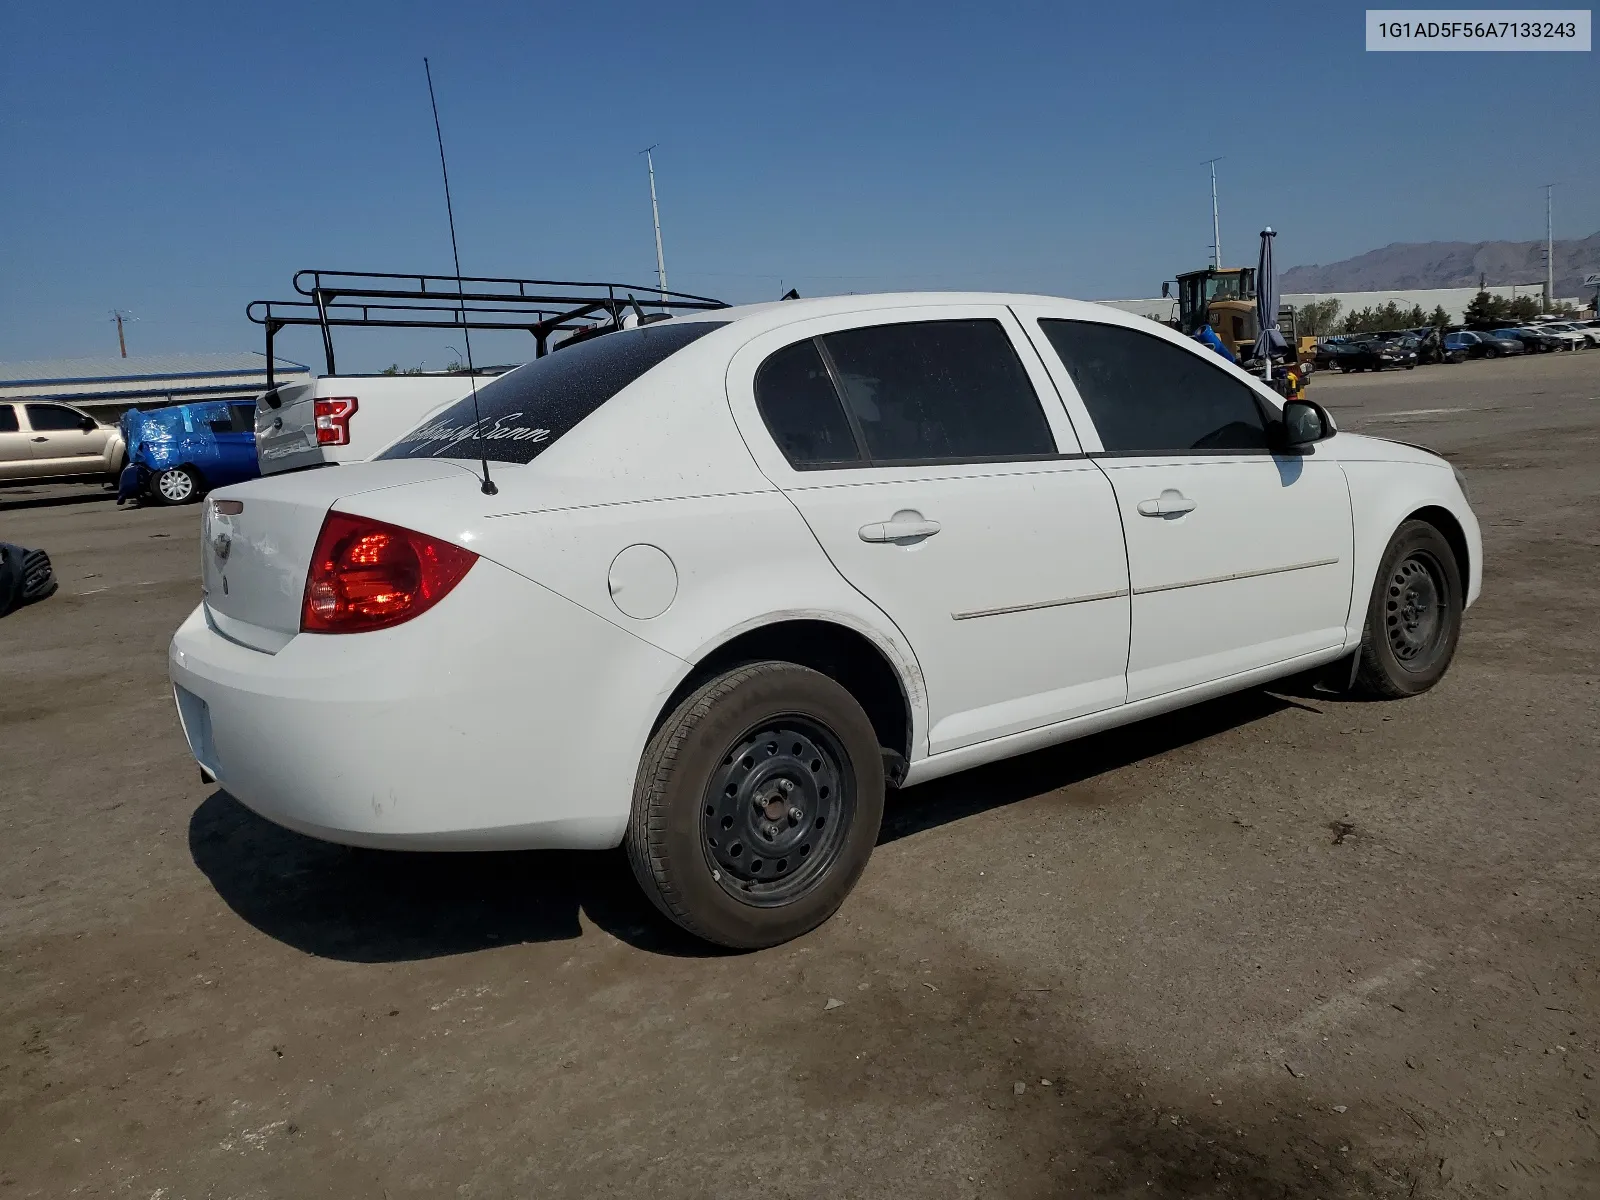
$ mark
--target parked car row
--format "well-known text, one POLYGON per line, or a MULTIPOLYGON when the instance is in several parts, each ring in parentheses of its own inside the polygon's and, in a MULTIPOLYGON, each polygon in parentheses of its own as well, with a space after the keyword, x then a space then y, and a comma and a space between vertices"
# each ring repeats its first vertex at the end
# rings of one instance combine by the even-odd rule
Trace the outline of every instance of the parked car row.
POLYGON ((1411 369, 1420 364, 1463 361, 1465 355, 1445 346, 1438 329, 1427 327, 1334 337, 1318 345, 1313 365, 1321 369, 1335 368, 1345 371, 1380 370, 1392 367, 1411 369))
POLYGON ((1541 323, 1533 328, 1543 335, 1557 339, 1568 349, 1591 348, 1600 347, 1600 319, 1589 321, 1558 321, 1541 323))
POLYGON ((1387 368, 1413 369, 1418 364, 1418 354, 1415 343, 1406 339, 1388 340, 1372 337, 1349 341, 1323 343, 1317 347, 1314 364, 1319 369, 1335 368, 1345 372, 1378 371, 1387 368))
POLYGON ((1445 331, 1432 327, 1332 337, 1317 345, 1313 361, 1316 368, 1355 372, 1393 368, 1411 369, 1420 363, 1458 363, 1471 358, 1494 358, 1600 346, 1600 321, 1548 321, 1535 324, 1487 329, 1457 329, 1445 331))
POLYGON ((1491 358, 1520 355, 1528 351, 1523 340, 1511 335, 1511 331, 1484 332, 1464 330, 1447 334, 1444 341, 1447 347, 1460 351, 1468 358, 1491 358))
POLYGON ((258 476, 254 424, 255 399, 236 401, 213 401, 176 405, 150 411, 128 410, 115 425, 102 422, 86 410, 57 401, 0 402, 0 484, 96 480, 118 485, 119 500, 148 499, 164 505, 194 502, 211 489, 258 476))

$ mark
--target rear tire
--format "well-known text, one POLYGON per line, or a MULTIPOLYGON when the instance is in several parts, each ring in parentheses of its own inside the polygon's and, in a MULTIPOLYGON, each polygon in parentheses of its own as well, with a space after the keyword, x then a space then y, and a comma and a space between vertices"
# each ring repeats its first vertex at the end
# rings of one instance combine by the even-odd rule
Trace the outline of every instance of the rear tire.
POLYGON ((148 490, 151 497, 159 504, 173 506, 195 502, 200 498, 201 486, 197 473, 186 467, 169 467, 156 474, 150 481, 148 490))
POLYGON ((1461 569, 1448 542, 1434 526, 1419 520, 1408 520, 1396 531, 1380 562, 1369 604, 1360 649, 1354 690, 1373 698, 1390 699, 1414 696, 1433 687, 1449 669, 1459 638, 1465 597, 1461 569))
POLYGON ((852 695, 827 675, 785 662, 762 662, 735 668, 705 683, 677 706, 648 744, 641 759, 625 845, 633 870, 644 891, 665 915, 693 935, 726 948, 753 949, 783 943, 818 926, 836 911, 862 874, 877 839, 885 799, 881 751, 870 720, 852 695))

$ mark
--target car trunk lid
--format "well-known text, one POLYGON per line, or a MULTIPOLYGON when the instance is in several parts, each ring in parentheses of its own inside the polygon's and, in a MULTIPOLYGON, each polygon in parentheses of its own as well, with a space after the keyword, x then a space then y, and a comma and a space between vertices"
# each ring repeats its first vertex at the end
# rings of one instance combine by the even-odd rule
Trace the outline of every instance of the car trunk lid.
POLYGON ((474 476, 466 467, 448 461, 418 459, 363 464, 337 469, 255 480, 213 492, 204 506, 201 549, 204 604, 212 626, 229 639, 274 654, 299 632, 305 582, 315 544, 325 516, 336 501, 359 494, 459 476, 464 487, 472 487, 474 476))

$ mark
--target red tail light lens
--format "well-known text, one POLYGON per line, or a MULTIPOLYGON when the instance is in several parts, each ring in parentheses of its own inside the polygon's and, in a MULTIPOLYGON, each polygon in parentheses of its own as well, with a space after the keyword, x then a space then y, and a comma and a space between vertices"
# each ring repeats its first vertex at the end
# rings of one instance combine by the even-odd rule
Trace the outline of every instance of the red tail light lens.
POLYGON ((314 399, 314 421, 319 445, 348 445, 350 440, 349 421, 358 409, 358 399, 354 397, 331 397, 314 399))
POLYGON ((301 627, 302 632, 333 633, 362 632, 390 627, 411 619, 432 607, 459 583, 479 557, 471 551, 404 528, 353 515, 329 511, 319 533, 304 592, 301 627))

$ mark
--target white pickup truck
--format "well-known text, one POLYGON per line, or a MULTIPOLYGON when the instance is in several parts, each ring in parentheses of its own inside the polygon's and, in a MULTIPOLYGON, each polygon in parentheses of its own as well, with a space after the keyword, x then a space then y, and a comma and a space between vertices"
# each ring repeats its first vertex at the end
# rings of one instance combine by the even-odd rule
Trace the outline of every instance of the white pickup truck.
MULTIPOLYGON (((436 410, 443 408, 471 391, 472 379, 464 372, 444 374, 396 375, 324 375, 312 381, 281 385, 266 392, 257 402, 255 414, 256 449, 260 469, 263 475, 321 465, 369 459, 436 410)), ((510 368, 494 367, 475 372, 478 387, 510 368)))

